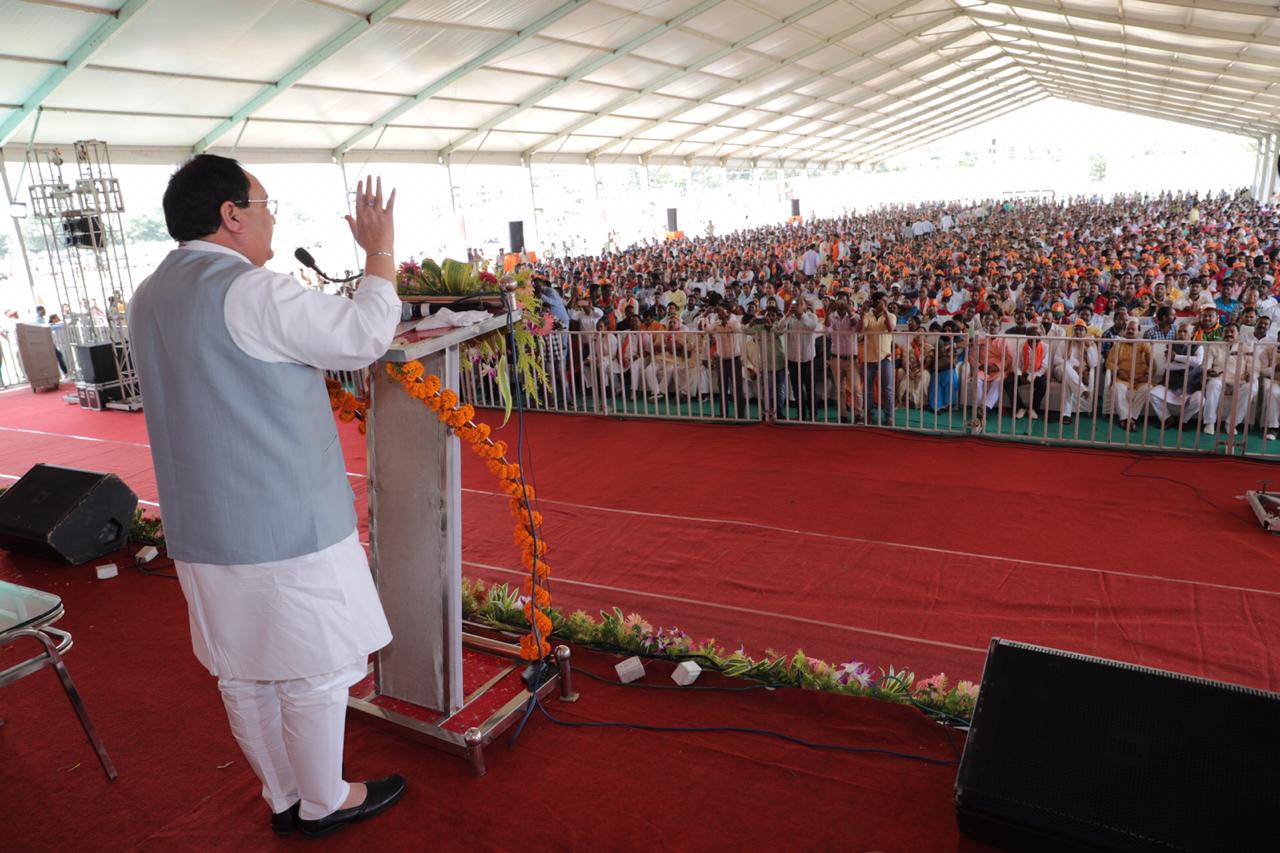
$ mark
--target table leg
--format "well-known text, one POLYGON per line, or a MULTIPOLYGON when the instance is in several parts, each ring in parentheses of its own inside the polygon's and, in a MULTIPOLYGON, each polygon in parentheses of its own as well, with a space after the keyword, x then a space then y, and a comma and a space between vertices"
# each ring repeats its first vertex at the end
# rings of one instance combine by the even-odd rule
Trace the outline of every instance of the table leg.
POLYGON ((28 636, 41 643, 50 662, 61 682, 64 690, 109 780, 114 781, 118 774, 105 749, 90 718, 78 691, 55 645, 46 634, 38 630, 24 629, 8 633, 6 639, 28 636))

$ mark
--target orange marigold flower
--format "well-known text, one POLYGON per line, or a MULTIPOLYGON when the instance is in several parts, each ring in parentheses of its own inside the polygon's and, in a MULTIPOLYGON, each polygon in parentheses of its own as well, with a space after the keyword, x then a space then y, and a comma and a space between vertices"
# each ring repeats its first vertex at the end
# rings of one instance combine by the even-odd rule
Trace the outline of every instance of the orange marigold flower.
POLYGON ((425 369, 420 361, 415 360, 404 364, 402 370, 402 374, 412 379, 416 380, 422 378, 425 373, 425 369))
POLYGON ((501 476, 504 465, 496 460, 489 460, 486 464, 486 466, 490 472, 496 476, 501 476))
POLYGON ((549 654, 551 650, 550 643, 544 639, 539 645, 532 635, 526 635, 521 637, 520 642, 520 658, 527 660, 538 660, 549 654))
POLYGON ((425 387, 420 383, 415 383, 406 387, 413 399, 424 400, 427 396, 425 387))
POLYGON ((341 410, 339 413, 339 417, 342 422, 351 422, 354 418, 354 412, 349 411, 345 410, 341 410))
POLYGON ((451 389, 445 388, 440 394, 446 408, 453 409, 458 405, 458 397, 456 392, 451 389))
POLYGON ((429 396, 437 394, 441 388, 441 379, 435 374, 426 376, 423 383, 427 389, 427 392, 429 396))
POLYGON ((475 408, 470 404, 464 404, 458 407, 458 412, 468 421, 473 420, 475 416, 475 408))
POLYGON ((495 454, 494 458, 501 458, 506 456, 508 449, 506 442, 501 440, 498 440, 493 443, 491 447, 495 454))
POLYGON ((491 433, 491 428, 488 424, 482 423, 477 424, 477 429, 480 433, 482 437, 487 439, 491 433))

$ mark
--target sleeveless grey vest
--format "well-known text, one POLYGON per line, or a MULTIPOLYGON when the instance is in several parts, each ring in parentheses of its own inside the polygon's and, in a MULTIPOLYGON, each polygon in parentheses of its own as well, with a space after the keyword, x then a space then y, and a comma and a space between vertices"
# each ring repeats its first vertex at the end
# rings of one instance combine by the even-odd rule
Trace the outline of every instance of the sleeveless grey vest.
POLYGON ((139 376, 169 554, 177 560, 221 565, 265 563, 317 552, 346 538, 356 526, 353 498, 321 370, 300 364, 263 362, 244 353, 231 338, 224 319, 224 299, 235 278, 255 267, 240 258, 220 253, 175 249, 140 287, 131 301, 128 318, 133 358, 139 376))

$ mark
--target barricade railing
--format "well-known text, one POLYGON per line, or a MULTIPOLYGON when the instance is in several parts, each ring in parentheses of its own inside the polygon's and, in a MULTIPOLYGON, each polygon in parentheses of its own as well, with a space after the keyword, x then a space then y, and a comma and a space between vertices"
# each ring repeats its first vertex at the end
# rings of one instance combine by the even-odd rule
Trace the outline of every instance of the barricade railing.
POLYGON ((0 332, 0 389, 13 387, 24 383, 28 380, 19 355, 15 333, 5 330, 0 332))
POLYGON ((368 399, 368 368, 358 370, 325 370, 325 377, 336 380, 342 385, 343 389, 351 393, 358 398, 368 399))
MULTIPOLYGON (((817 425, 864 425, 935 434, 976 434, 1038 443, 1225 454, 1280 460, 1280 422, 1280 352, 1275 341, 1255 341, 1249 332, 1239 341, 1154 340, 1055 333, 1043 336, 949 332, 865 332, 808 328, 786 321, 776 326, 738 330, 590 331, 556 332, 536 338, 537 354, 549 378, 549 388, 525 404, 532 410, 670 419, 817 425)), ((481 407, 502 407, 497 381, 482 365, 464 372, 463 398, 481 407)))

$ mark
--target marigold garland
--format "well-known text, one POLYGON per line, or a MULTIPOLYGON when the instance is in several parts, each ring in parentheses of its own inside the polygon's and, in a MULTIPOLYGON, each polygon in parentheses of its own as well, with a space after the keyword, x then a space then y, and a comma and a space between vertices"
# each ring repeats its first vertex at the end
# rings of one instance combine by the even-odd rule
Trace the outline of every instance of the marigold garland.
POLYGON ((359 421, 358 428, 361 435, 366 433, 366 420, 367 402, 359 399, 353 394, 345 390, 340 382, 327 376, 325 380, 332 411, 337 412, 339 419, 344 422, 359 421))
MULTIPOLYGON (((402 364, 388 363, 385 368, 389 376, 400 384, 410 396, 421 401, 480 457, 487 460, 487 468, 498 478, 501 491, 509 496, 512 515, 517 520, 512 539, 522 552, 522 563, 530 575, 524 582, 524 594, 529 599, 524 606, 524 613, 534 631, 520 638, 520 656, 528 661, 546 657, 552 651, 548 639, 553 629, 552 621, 544 612, 551 604, 551 595, 543 585, 551 572, 543 558, 548 547, 541 534, 542 516, 531 508, 530 502, 534 496, 533 488, 522 483, 520 466, 507 461, 508 444, 501 440, 492 440, 490 425, 474 422, 475 410, 470 404, 459 405, 457 392, 443 387, 439 376, 426 374, 422 362, 412 361, 402 364)), ((358 404, 360 423, 361 433, 365 429, 363 404, 358 404)), ((346 402, 341 399, 333 407, 337 409, 346 402)), ((331 400, 335 397, 331 386, 331 400)))

